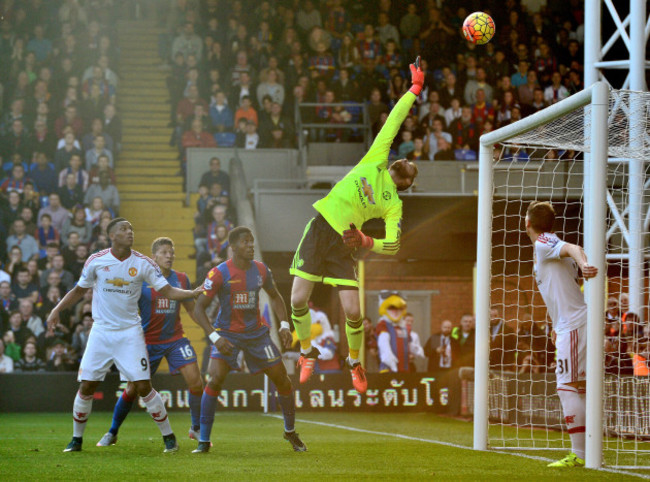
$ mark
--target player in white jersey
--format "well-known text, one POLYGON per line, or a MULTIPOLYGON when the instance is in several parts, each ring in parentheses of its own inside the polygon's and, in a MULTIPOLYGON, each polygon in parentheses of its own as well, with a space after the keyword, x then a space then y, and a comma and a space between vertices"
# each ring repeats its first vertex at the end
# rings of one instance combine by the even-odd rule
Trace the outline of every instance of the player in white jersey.
POLYGON ((585 411, 586 339, 587 308, 579 283, 579 268, 585 280, 595 277, 598 273, 598 269, 588 263, 586 255, 580 246, 563 241, 552 232, 555 219, 555 211, 550 203, 533 201, 528 208, 525 220, 526 231, 534 246, 534 275, 539 289, 553 324, 553 340, 557 347, 556 384, 572 445, 572 453, 563 459, 549 464, 549 467, 567 467, 584 466, 585 448, 585 411))
POLYGON ((107 232, 113 248, 94 253, 86 262, 77 286, 68 293, 52 311, 47 321, 50 331, 58 324, 60 312, 75 305, 89 288, 93 289, 92 310, 94 322, 80 366, 78 378, 80 386, 73 405, 73 438, 64 451, 71 452, 81 451, 84 428, 92 407, 93 394, 114 362, 124 379, 134 383, 137 393, 141 397, 149 412, 161 431, 165 445, 165 452, 175 452, 179 448, 170 425, 162 398, 152 387, 148 357, 137 304, 143 281, 147 282, 166 298, 176 300, 183 300, 197 297, 201 292, 201 286, 194 291, 184 290, 170 286, 155 263, 149 258, 131 249, 135 236, 131 225, 125 218, 117 218, 108 223, 107 232))

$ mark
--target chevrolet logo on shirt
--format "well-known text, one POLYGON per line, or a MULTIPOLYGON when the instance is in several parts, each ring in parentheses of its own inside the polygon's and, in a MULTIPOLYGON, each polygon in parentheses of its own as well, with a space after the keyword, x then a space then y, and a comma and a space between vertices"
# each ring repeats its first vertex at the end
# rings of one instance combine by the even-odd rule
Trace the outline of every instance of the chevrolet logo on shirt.
POLYGON ((120 278, 116 278, 111 280, 106 280, 106 283, 110 284, 116 287, 120 288, 124 286, 127 286, 131 283, 128 281, 123 280, 125 279, 120 278))

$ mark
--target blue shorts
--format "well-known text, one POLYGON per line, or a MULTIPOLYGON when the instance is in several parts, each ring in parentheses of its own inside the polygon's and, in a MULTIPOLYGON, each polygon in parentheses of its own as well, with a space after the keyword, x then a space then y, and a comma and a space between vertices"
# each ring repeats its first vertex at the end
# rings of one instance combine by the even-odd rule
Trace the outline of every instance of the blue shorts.
POLYGON ((256 336, 249 333, 236 333, 224 331, 219 331, 219 335, 225 338, 232 343, 233 347, 232 354, 228 356, 221 354, 213 344, 211 350, 210 358, 217 359, 221 359, 227 362, 230 367, 235 370, 240 369, 237 360, 240 351, 243 351, 246 363, 250 372, 255 373, 262 371, 275 365, 281 361, 281 353, 271 339, 268 330, 263 330, 260 334, 256 336))
POLYGON ((197 357, 195 352, 188 339, 184 337, 169 343, 157 344, 151 344, 147 345, 150 365, 151 375, 155 374, 163 358, 166 358, 169 366, 170 374, 175 375, 179 373, 179 369, 186 365, 197 362, 197 357))

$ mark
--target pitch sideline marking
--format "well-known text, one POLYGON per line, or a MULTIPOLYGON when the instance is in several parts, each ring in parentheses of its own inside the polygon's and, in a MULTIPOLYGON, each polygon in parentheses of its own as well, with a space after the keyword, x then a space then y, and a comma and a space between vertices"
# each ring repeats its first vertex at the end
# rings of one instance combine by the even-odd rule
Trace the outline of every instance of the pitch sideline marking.
MULTIPOLYGON (((300 419, 296 419, 296 422, 318 425, 350 431, 396 438, 445 446, 467 450, 473 450, 473 448, 463 445, 437 440, 420 438, 401 434, 375 431, 359 428, 323 422, 300 419)), ((485 453, 494 453, 515 456, 545 462, 551 462, 555 459, 513 452, 489 451, 485 453)), ((634 476, 644 479, 650 479, 650 475, 642 474, 623 470, 619 470, 605 467, 592 470, 595 470, 619 474, 634 476)), ((264 416, 283 419, 282 415, 270 414, 263 414, 264 416)))

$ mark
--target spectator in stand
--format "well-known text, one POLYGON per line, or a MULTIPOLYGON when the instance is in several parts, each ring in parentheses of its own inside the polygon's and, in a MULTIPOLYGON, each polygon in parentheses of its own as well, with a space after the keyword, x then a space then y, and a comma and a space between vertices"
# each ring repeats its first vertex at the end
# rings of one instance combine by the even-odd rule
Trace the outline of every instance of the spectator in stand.
POLYGON ((201 61, 203 53, 203 43, 198 35, 195 34, 194 29, 194 23, 188 21, 184 24, 182 33, 175 38, 172 44, 171 53, 171 57, 173 58, 178 54, 182 54, 186 61, 189 55, 194 55, 198 61, 201 61))
POLYGON ((529 62, 524 59, 523 60, 519 60, 518 65, 518 71, 511 76, 511 84, 514 88, 518 88, 520 86, 525 85, 528 81, 529 62))
POLYGON ((103 85, 93 84, 90 86, 89 95, 84 95, 83 101, 79 105, 81 116, 85 125, 89 125, 95 117, 101 116, 106 105, 109 101, 105 97, 102 92, 102 88, 107 87, 109 85, 102 80, 103 85))
MULTIPOLYGON (((441 148, 439 144, 440 139, 446 140, 447 145, 451 144, 452 140, 451 134, 443 130, 443 121, 437 118, 433 120, 432 127, 428 132, 426 139, 428 146, 427 152, 428 152, 429 159, 434 160, 435 156, 441 148)), ((452 156, 448 159, 453 159, 453 153, 452 156)))
POLYGON ((64 145, 55 152, 54 160, 55 170, 60 171, 70 165, 70 161, 73 156, 82 156, 81 150, 77 146, 78 142, 76 140, 73 132, 67 132, 64 137, 64 145))
POLYGON ((71 357, 67 344, 62 339, 56 339, 51 346, 52 350, 50 357, 46 365, 46 370, 50 372, 68 372, 77 370, 77 365, 71 357))
POLYGON ((64 224, 61 233, 62 239, 67 240, 71 232, 76 232, 78 235, 79 242, 87 245, 90 241, 92 233, 92 226, 90 222, 86 220, 86 215, 83 207, 80 203, 72 207, 72 217, 67 220, 64 224))
POLYGON ((84 199, 84 193, 81 186, 77 182, 77 176, 72 172, 67 174, 65 184, 65 185, 57 189, 63 207, 68 210, 72 210, 77 204, 82 204, 84 199))
POLYGON ((210 106, 210 115, 214 129, 219 133, 224 132, 232 132, 234 121, 233 113, 227 103, 225 93, 220 90, 214 94, 213 98, 214 102, 210 106))
MULTIPOLYGON (((53 133, 45 120, 37 119, 34 123, 34 132, 31 137, 30 141, 30 150, 33 152, 41 152, 53 154, 56 149, 56 140, 53 133)), ((48 104, 40 104, 44 106, 48 104)))
POLYGON ((14 372, 14 363, 13 359, 5 354, 5 346, 4 341, 0 338, 0 374, 5 374, 14 372))
POLYGON ((43 213, 39 219, 39 225, 35 232, 35 238, 37 241, 41 250, 45 250, 47 245, 52 242, 59 244, 60 240, 60 232, 52 226, 52 217, 47 213, 43 213))
POLYGON ((91 126, 91 131, 86 134, 82 139, 82 150, 86 152, 94 147, 94 142, 96 138, 100 135, 104 137, 105 148, 113 153, 114 147, 114 142, 110 134, 104 133, 104 127, 102 119, 98 117, 92 119, 91 126))
POLYGON ((428 360, 428 371, 432 373, 436 373, 438 377, 444 376, 448 372, 455 366, 458 366, 459 349, 458 340, 452 337, 452 322, 449 320, 444 320, 441 324, 441 329, 440 333, 431 335, 424 346, 424 353, 428 360))
POLYGON ((562 77, 560 73, 556 71, 552 73, 551 79, 552 83, 544 90, 544 98, 545 102, 549 105, 554 104, 568 97, 569 95, 568 89, 562 84, 562 77))
POLYGON ((79 244, 76 249, 75 252, 76 257, 74 262, 70 264, 69 269, 73 275, 75 279, 78 279, 81 275, 84 265, 88 257, 89 251, 88 247, 83 244, 79 244))
POLYGON ((117 216, 119 211, 120 201, 119 193, 115 185, 111 184, 109 174, 105 171, 99 173, 99 183, 91 185, 86 192, 85 197, 85 204, 89 204, 94 201, 95 198, 100 198, 104 207, 109 209, 117 216))
POLYGON ((237 147, 251 150, 252 149, 258 149, 260 141, 260 137, 257 131, 257 127, 255 122, 250 120, 246 122, 245 130, 237 134, 236 145, 237 147))
POLYGON ((398 158, 405 158, 414 150, 413 133, 408 130, 402 130, 401 137, 402 141, 399 145, 398 150, 398 158))
POLYGON ((121 151, 122 135, 122 123, 121 118, 117 115, 115 106, 112 104, 108 104, 104 107, 103 126, 103 132, 111 137, 114 143, 114 147, 117 152, 121 151))
POLYGON ((199 104, 203 106, 205 112, 209 111, 207 102, 203 99, 199 97, 198 87, 195 85, 190 85, 186 90, 185 97, 178 102, 176 113, 176 122, 178 126, 183 126, 187 119, 194 114, 195 105, 199 104))
POLYGON ((15 337, 14 332, 9 328, 3 335, 2 339, 4 343, 5 347, 5 354, 13 360, 14 364, 14 370, 16 362, 20 360, 21 356, 21 346, 15 341, 15 337))
POLYGON ((95 227, 99 222, 100 217, 105 208, 102 198, 98 196, 92 198, 90 203, 86 202, 84 203, 86 206, 85 210, 86 214, 86 219, 95 227))
POLYGON ((451 335, 456 341, 458 348, 458 362, 457 366, 467 366, 474 367, 475 334, 475 323, 474 316, 470 314, 466 314, 461 317, 460 323, 460 327, 454 327, 451 335))
POLYGON ((46 365, 40 358, 37 358, 37 346, 35 341, 27 341, 24 346, 23 349, 24 356, 15 364, 14 371, 17 372, 41 372, 45 371, 46 365))
POLYGON ((250 98, 251 97, 245 96, 241 100, 241 106, 236 111, 234 120, 235 124, 238 124, 240 119, 244 119, 248 122, 253 122, 257 127, 258 121, 258 116, 256 110, 252 106, 250 98))
MULTIPOLYGON (((77 246, 80 244, 81 240, 78 232, 74 231, 69 231, 67 237, 63 237, 63 247, 61 250, 62 254, 64 257, 64 264, 66 268, 72 264, 75 261, 76 257, 75 251, 77 246)), ((83 206, 80 210, 84 211, 83 206)))
POLYGON ((301 7, 296 14, 296 25, 301 33, 305 35, 314 27, 322 27, 322 19, 319 11, 316 9, 312 0, 306 0, 301 3, 301 7))
POLYGON ((116 184, 116 178, 114 172, 114 170, 110 167, 110 163, 108 157, 104 155, 100 155, 98 159, 96 164, 92 167, 88 174, 90 184, 95 184, 99 183, 99 177, 102 172, 106 172, 108 175, 111 183, 116 184))
POLYGON ((0 192, 5 193, 10 191, 14 191, 20 194, 24 193, 23 192, 25 183, 27 180, 25 176, 25 169, 22 164, 14 164, 11 170, 11 175, 4 180, 0 186, 0 192))
POLYGON ((461 117, 452 122, 449 129, 453 139, 453 149, 470 149, 476 152, 478 148, 478 131, 476 126, 472 121, 472 109, 468 106, 463 106, 461 110, 461 117))
POLYGON ((74 136, 79 139, 82 136, 84 128, 82 119, 77 115, 77 107, 73 104, 66 107, 64 115, 59 118, 55 121, 55 133, 58 138, 63 138, 63 131, 66 126, 70 126, 73 130, 74 136))
POLYGON ((482 88, 476 91, 476 102, 472 106, 472 122, 476 124, 477 128, 480 130, 485 122, 490 121, 490 122, 494 121, 495 114, 492 105, 487 100, 485 93, 482 88))
POLYGON ((82 167, 82 160, 80 154, 77 153, 70 156, 68 163, 68 167, 63 168, 59 173, 59 187, 63 187, 67 185, 66 180, 68 174, 74 174, 75 182, 84 192, 87 188, 89 183, 89 177, 87 172, 82 167))
POLYGON ((34 313, 34 302, 29 298, 24 298, 19 300, 19 312, 21 316, 21 323, 37 337, 46 330, 43 320, 34 313))
POLYGON ((539 55, 535 61, 533 70, 537 72, 539 78, 542 85, 547 85, 550 83, 552 74, 558 70, 557 60, 550 48, 548 43, 544 41, 539 46, 539 55))
POLYGON ((41 208, 38 214, 38 219, 40 220, 43 214, 47 213, 51 218, 52 222, 52 226, 60 232, 64 222, 70 215, 69 211, 61 205, 59 194, 53 191, 48 197, 49 204, 45 207, 41 208))
POLYGON ((53 164, 49 163, 46 154, 42 152, 35 153, 35 162, 31 167, 29 177, 35 184, 37 189, 41 195, 47 195, 57 190, 57 179, 53 164))
POLYGON ((221 160, 217 157, 212 157, 210 160, 210 169, 202 174, 201 179, 199 184, 203 186, 211 186, 215 183, 219 184, 223 191, 230 192, 230 180, 228 174, 221 170, 221 160))
POLYGON ((62 254, 56 254, 52 259, 51 268, 44 270, 40 276, 39 284, 41 288, 46 287, 47 285, 48 276, 52 273, 56 274, 61 280, 62 287, 66 292, 73 287, 75 283, 75 279, 69 271, 65 269, 65 260, 62 254))
MULTIPOLYGON (((19 311, 12 311, 9 315, 9 327, 8 331, 12 333, 10 339, 13 338, 13 343, 16 343, 20 348, 24 345, 28 338, 35 336, 25 325, 22 321, 21 315, 19 311)), ((8 344, 5 339, 8 348, 9 348, 8 344)))
POLYGON ((114 165, 113 156, 110 150, 109 151, 106 147, 105 139, 103 135, 97 135, 93 142, 94 148, 87 150, 85 156, 85 167, 88 172, 98 163, 100 156, 107 156, 109 165, 112 168, 114 165))
POLYGON ((295 136, 293 123, 289 117, 282 115, 282 107, 278 102, 273 102, 271 106, 271 112, 269 116, 260 122, 260 136, 263 143, 271 143, 273 138, 272 131, 275 129, 280 129, 290 147, 292 147, 292 141, 295 136))
POLYGON ((215 139, 209 132, 203 129, 203 122, 197 118, 192 121, 191 129, 184 132, 182 137, 183 159, 186 159, 186 150, 191 147, 204 148, 216 148, 217 146, 215 139))
POLYGON ((520 85, 517 89, 517 97, 519 101, 522 105, 529 106, 533 103, 533 97, 535 89, 539 87, 538 79, 536 71, 530 70, 527 74, 527 83, 520 85))
MULTIPOLYGON (((245 72, 241 72, 239 82, 231 92, 229 103, 229 105, 242 107, 244 97, 249 97, 252 105, 252 98, 256 95, 256 90, 253 84, 252 78, 249 72, 245 72)), ((261 98, 260 102, 261 104, 265 98, 261 98)))
POLYGON ((476 78, 468 81, 465 87, 464 97, 467 104, 473 104, 478 102, 477 96, 479 90, 483 90, 486 103, 491 103, 493 98, 493 88, 487 82, 487 75, 485 69, 479 66, 476 70, 476 78))
POLYGON ((18 246, 20 248, 22 255, 22 262, 26 262, 33 257, 39 255, 39 248, 38 243, 31 234, 26 233, 24 220, 21 218, 16 218, 12 225, 13 234, 8 237, 6 241, 8 254, 14 246, 18 246))
POLYGON ((22 119, 14 119, 11 124, 11 130, 4 136, 2 138, 0 149, 0 155, 6 159, 9 158, 15 154, 19 154, 22 159, 29 159, 31 154, 29 138, 22 119))
POLYGON ((268 71, 268 72, 266 81, 259 84, 257 88, 257 98, 260 105, 263 98, 268 95, 272 101, 277 103, 282 106, 284 102, 285 94, 284 86, 278 82, 278 74, 276 70, 272 69, 268 71))
POLYGON ((321 41, 316 46, 316 54, 309 57, 309 64, 308 68, 312 79, 322 78, 328 81, 331 80, 335 73, 335 63, 334 56, 327 50, 327 46, 325 42, 321 41))
POLYGON ((21 216, 21 212, 23 208, 21 201, 20 193, 14 189, 8 192, 6 205, 0 204, 0 226, 4 225, 8 228, 13 222, 21 216))

